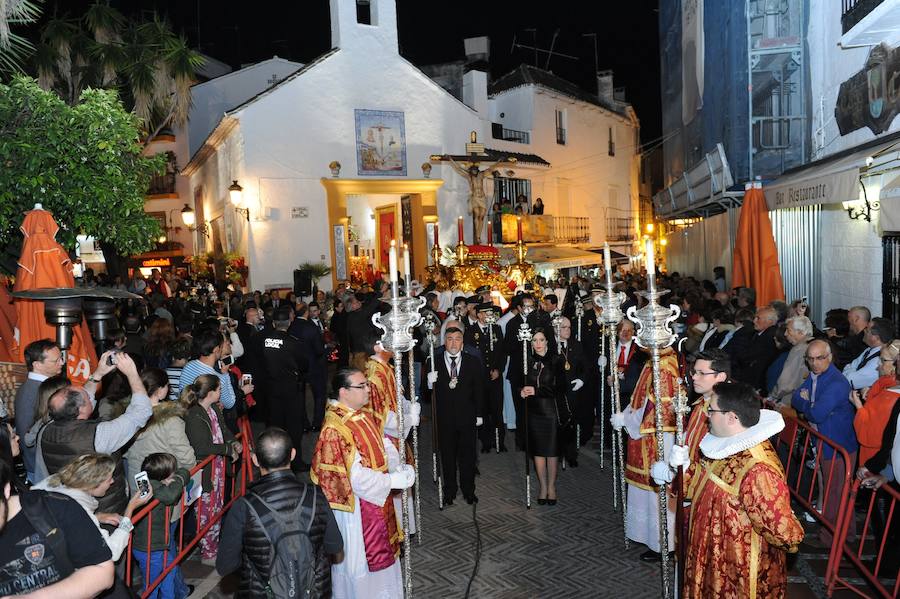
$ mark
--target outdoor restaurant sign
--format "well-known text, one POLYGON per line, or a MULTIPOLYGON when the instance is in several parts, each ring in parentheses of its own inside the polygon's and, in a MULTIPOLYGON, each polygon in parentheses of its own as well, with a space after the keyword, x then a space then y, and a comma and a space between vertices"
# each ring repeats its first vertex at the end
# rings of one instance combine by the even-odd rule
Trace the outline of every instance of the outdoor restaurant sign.
POLYGON ((769 210, 824 204, 832 204, 857 200, 860 194, 859 181, 860 171, 859 167, 864 158, 854 156, 848 159, 833 161, 827 164, 804 168, 794 173, 785 174, 770 184, 764 186, 764 192, 769 210))
POLYGON ((141 267, 144 268, 171 267, 172 263, 171 258, 166 257, 164 258, 150 258, 141 260, 141 267))

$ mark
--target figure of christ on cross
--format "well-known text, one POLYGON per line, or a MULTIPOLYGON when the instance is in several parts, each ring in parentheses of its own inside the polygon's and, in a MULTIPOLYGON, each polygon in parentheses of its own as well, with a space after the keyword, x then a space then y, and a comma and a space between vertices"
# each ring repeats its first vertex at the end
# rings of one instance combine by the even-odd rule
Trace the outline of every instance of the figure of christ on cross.
POLYGON ((467 155, 433 155, 429 158, 433 161, 444 161, 449 162, 452 168, 459 174, 468 180, 469 186, 469 199, 468 203, 473 219, 473 243, 478 246, 481 242, 480 237, 487 211, 487 203, 484 188, 484 181, 485 175, 503 163, 515 164, 517 159, 504 156, 489 164, 485 169, 480 169, 479 165, 489 157, 484 152, 484 146, 478 143, 474 130, 471 134, 471 142, 466 145, 467 155))

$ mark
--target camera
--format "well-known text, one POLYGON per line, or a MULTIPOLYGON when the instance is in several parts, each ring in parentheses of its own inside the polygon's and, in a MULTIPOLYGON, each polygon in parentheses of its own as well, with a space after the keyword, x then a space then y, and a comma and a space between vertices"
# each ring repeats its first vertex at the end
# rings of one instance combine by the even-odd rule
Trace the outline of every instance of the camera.
POLYGON ((120 353, 120 350, 113 350, 107 358, 107 363, 109 366, 113 366, 117 364, 116 358, 116 354, 120 353))

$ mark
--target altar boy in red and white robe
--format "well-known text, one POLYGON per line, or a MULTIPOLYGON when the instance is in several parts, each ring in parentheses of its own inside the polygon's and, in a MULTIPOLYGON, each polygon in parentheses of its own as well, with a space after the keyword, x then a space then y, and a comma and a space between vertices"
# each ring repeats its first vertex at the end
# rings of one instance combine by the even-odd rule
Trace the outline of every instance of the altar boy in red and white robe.
POLYGON ((364 373, 355 369, 341 369, 335 376, 332 388, 338 392, 338 399, 329 403, 311 464, 310 479, 319 485, 329 502, 344 540, 345 560, 332 566, 333 598, 338 599, 356 599, 404 596, 399 557, 403 531, 391 497, 391 490, 409 488, 416 478, 412 466, 400 464, 399 454, 393 442, 384 436, 379 423, 369 411, 363 409, 369 401, 369 384, 364 373))
POLYGON ((715 385, 709 404, 709 431, 700 443, 701 459, 696 463, 690 463, 688 446, 674 446, 668 463, 658 462, 653 465, 652 474, 657 483, 672 481, 674 468, 686 465, 685 480, 686 497, 692 501, 685 570, 683 598, 727 597, 757 599, 784 598, 787 584, 786 554, 796 552, 805 532, 793 512, 781 462, 768 439, 785 428, 783 418, 778 412, 760 409, 760 401, 751 387, 743 383, 722 382, 715 385))

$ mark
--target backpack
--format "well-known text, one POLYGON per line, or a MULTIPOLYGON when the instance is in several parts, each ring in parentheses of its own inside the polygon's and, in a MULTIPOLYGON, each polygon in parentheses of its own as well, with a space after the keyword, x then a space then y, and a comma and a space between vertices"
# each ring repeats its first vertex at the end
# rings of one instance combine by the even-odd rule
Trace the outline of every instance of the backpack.
POLYGON ((54 514, 50 511, 49 502, 54 501, 70 501, 68 497, 57 493, 41 491, 29 491, 21 497, 20 504, 24 515, 39 535, 43 537, 46 544, 51 549, 56 561, 56 567, 59 571, 62 579, 71 575, 74 571, 69 556, 64 531, 58 524, 54 514))
POLYGON ((310 486, 306 486, 296 507, 289 513, 285 514, 275 509, 254 492, 247 493, 246 498, 251 514, 258 519, 270 547, 270 567, 268 580, 264 581, 267 598, 308 598, 317 596, 314 591, 315 577, 315 552, 309 534, 316 512, 317 497, 314 488, 311 493, 311 502, 307 500, 307 492, 310 486))

